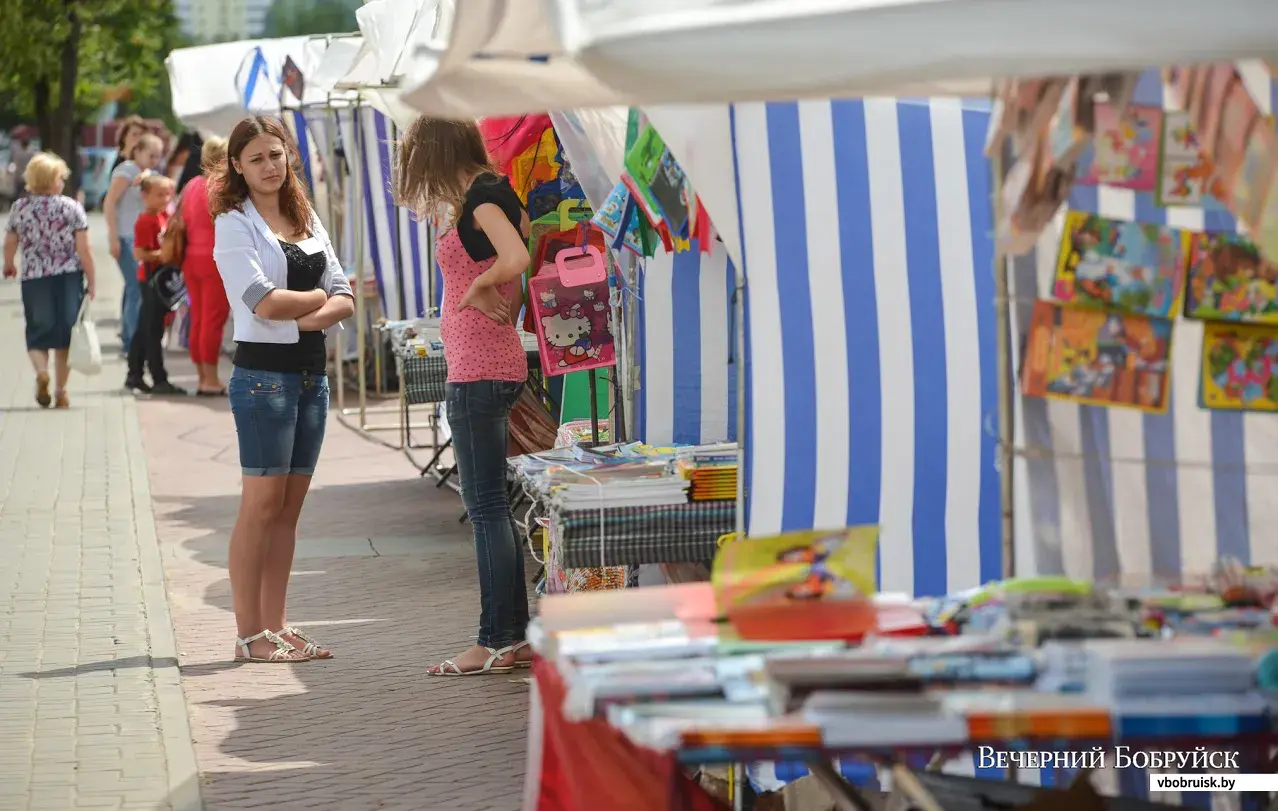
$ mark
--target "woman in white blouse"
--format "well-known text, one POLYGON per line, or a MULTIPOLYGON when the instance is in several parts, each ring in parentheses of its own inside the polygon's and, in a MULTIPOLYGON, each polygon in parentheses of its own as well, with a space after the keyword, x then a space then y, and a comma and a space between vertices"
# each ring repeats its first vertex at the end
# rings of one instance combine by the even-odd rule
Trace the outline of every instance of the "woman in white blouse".
POLYGON ((215 218, 214 257, 232 309, 236 350, 228 392, 238 436, 242 476, 242 500, 230 543, 229 568, 237 627, 236 661, 278 663, 330 658, 332 653, 286 622, 285 603, 300 514, 322 446, 329 401, 324 332, 354 312, 353 292, 326 233, 310 205, 297 166, 297 151, 287 130, 275 119, 258 116, 243 119, 230 134, 223 171, 210 182, 210 212, 215 218))

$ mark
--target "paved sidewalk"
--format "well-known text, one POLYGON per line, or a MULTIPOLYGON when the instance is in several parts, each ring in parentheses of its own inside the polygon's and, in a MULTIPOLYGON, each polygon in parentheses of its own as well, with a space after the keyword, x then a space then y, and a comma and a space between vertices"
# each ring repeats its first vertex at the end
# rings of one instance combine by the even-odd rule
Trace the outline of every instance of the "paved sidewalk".
MULTIPOLYGON (((103 375, 89 379, 73 374, 70 386, 71 408, 66 411, 42 410, 33 402, 34 376, 25 357, 19 283, 0 282, 0 563, 0 809, 198 809, 200 801, 158 548, 135 402, 117 391, 124 373, 115 357, 114 320, 101 326, 109 360, 103 375)), ((98 251, 100 296, 94 310, 101 317, 118 312, 119 274, 107 252, 98 251)), ((101 241, 106 229, 96 216, 90 234, 101 241)))
MULTIPOLYGON (((289 600, 289 619, 335 649, 336 660, 295 665, 232 665, 234 627, 225 553, 238 506, 240 479, 235 431, 225 400, 152 398, 139 404, 165 573, 169 587, 204 801, 210 811, 249 808, 363 810, 516 811, 521 805, 528 692, 519 675, 442 679, 427 677, 424 669, 472 645, 479 612, 473 545, 457 494, 420 478, 402 454, 370 441, 341 424, 332 410, 319 466, 305 507, 289 600)), ((186 358, 170 352, 168 364, 178 385, 195 386, 186 358)))

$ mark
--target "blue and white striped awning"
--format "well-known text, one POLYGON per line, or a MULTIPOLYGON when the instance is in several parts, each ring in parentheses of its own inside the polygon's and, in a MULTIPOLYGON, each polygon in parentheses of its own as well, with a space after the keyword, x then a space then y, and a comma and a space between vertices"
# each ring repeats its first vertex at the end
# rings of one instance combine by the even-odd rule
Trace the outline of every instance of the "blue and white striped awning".
POLYGON ((935 595, 976 585, 1001 574, 998 476, 995 466, 997 402, 990 168, 982 153, 989 107, 951 100, 907 101, 872 99, 735 105, 733 131, 747 295, 748 367, 747 441, 748 529, 753 534, 854 524, 881 525, 880 589, 935 595))
POLYGON ((716 242, 711 253, 701 253, 694 242, 693 250, 675 254, 662 253, 646 261, 641 275, 635 362, 638 366, 640 385, 636 401, 635 434, 651 444, 715 442, 737 438, 737 369, 741 366, 734 354, 733 294, 735 271, 722 243, 716 242))
MULTIPOLYGON (((398 135, 394 123, 383 113, 368 107, 336 109, 331 113, 341 140, 352 179, 364 178, 357 198, 353 182, 348 182, 345 203, 346 223, 363 224, 365 261, 377 282, 382 313, 389 321, 424 317, 443 292, 435 283, 432 240, 428 223, 416 221, 409 210, 395 205, 391 190, 393 145, 398 135)), ((344 265, 353 270, 356 257, 354 227, 346 229, 340 250, 344 265)))

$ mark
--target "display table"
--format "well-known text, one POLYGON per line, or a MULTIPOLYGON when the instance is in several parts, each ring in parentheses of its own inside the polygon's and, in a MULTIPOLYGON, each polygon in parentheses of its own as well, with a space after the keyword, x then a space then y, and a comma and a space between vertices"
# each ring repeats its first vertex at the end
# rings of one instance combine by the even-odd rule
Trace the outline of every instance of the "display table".
POLYGON ((533 666, 532 710, 529 722, 528 772, 526 778, 525 811, 642 811, 678 807, 694 811, 724 811, 726 807, 709 796, 683 772, 675 756, 638 747, 601 718, 571 723, 562 716, 565 685, 553 663, 538 657, 533 666), (678 805, 672 803, 672 793, 678 798, 678 805))

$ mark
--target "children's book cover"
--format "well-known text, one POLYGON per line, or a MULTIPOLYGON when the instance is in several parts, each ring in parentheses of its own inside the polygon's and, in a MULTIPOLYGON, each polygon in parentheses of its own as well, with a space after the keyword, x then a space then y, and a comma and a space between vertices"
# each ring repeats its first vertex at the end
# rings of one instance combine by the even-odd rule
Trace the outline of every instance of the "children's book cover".
POLYGON ((1216 323, 1207 323, 1204 327, 1200 400, 1204 408, 1278 412, 1278 340, 1278 328, 1216 323))
POLYGON ((1078 182, 1085 185, 1106 185, 1153 193, 1157 184, 1158 168, 1158 150, 1163 114, 1160 108, 1131 106, 1122 116, 1111 104, 1096 105, 1096 128, 1093 146, 1080 161, 1078 182))
POLYGON ((875 628, 876 618, 871 600, 876 588, 876 555, 879 529, 871 525, 833 530, 803 530, 775 536, 739 538, 722 544, 712 567, 712 584, 720 611, 726 615, 737 632, 743 639, 809 639, 856 638, 875 628))
POLYGON ((1221 184, 1214 176, 1216 166, 1210 159, 1188 113, 1180 111, 1169 111, 1164 113, 1161 135, 1156 195, 1157 204, 1164 207, 1175 206, 1201 207, 1212 210, 1223 210, 1223 205, 1220 200, 1221 184))
POLYGON ((1177 311, 1182 287, 1189 238, 1187 233, 1163 226, 1114 220, 1082 212, 1069 212, 1066 217, 1058 261, 1054 295, 1059 301, 1087 306, 1112 308, 1132 313, 1166 318, 1177 311))
POLYGON ((1219 233, 1193 235, 1190 245, 1186 292, 1185 315, 1190 318, 1221 321, 1278 324, 1278 265, 1264 258, 1255 244, 1241 235, 1219 233))
POLYGON ((1164 412, 1168 406, 1169 358, 1172 328, 1171 320, 1124 314, 1096 309, 1064 306, 1048 301, 1037 301, 1035 305, 1027 338, 1027 346, 1022 374, 1022 391, 1025 396, 1054 398, 1096 405, 1134 408, 1150 412, 1164 412))
POLYGON ((570 288, 562 283, 553 265, 548 265, 528 283, 535 330, 539 340, 541 367, 547 377, 614 365, 616 361, 614 336, 608 300, 609 291, 607 281, 570 288))

